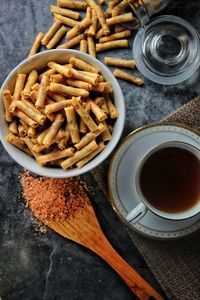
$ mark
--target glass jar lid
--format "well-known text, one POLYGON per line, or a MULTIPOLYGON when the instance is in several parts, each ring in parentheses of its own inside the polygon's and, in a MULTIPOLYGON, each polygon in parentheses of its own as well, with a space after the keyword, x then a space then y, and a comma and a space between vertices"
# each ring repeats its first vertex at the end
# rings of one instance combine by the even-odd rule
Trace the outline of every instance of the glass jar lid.
POLYGON ((198 32, 185 20, 175 16, 165 15, 151 20, 139 30, 134 40, 133 50, 133 54, 137 67, 142 74, 150 80, 158 83, 167 85, 176 84, 185 81, 193 75, 200 65, 200 45, 198 32))

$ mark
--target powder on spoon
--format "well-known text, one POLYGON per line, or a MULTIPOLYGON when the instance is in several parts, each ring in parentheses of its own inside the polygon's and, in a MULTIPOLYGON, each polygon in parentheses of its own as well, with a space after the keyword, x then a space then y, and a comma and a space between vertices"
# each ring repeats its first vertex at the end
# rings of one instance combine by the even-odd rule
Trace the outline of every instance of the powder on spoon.
POLYGON ((57 178, 39 177, 35 177, 28 172, 23 172, 21 175, 20 181, 23 188, 23 195, 26 201, 26 204, 37 218, 46 224, 50 221, 62 222, 63 221, 71 216, 73 216, 77 209, 84 206, 88 198, 87 195, 87 188, 86 183, 82 181, 79 177, 68 178, 64 179, 57 178))

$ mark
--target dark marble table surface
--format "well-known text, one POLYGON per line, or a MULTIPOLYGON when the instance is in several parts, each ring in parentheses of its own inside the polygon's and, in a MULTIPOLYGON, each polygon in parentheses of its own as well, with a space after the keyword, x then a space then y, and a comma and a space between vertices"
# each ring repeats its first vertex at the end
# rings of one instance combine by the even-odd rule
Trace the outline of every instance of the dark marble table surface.
MULTIPOLYGON (((32 216, 24 207, 18 177, 21 169, 0 146, 0 168, 1 172, 0 183, 0 295, 3 300, 39 300, 43 299, 54 300, 81 300, 85 299, 96 300, 130 300, 135 298, 115 272, 98 257, 86 249, 70 241, 66 240, 50 230, 44 235, 40 236, 35 234, 32 216)), ((52 18, 49 11, 49 5, 55 2, 54 0, 14 0, 0 0, 0 85, 14 67, 26 57, 37 32, 47 30, 52 22, 52 18)), ((159 120, 166 115, 200 93, 199 73, 195 78, 176 86, 160 86, 145 80, 145 87, 140 88, 119 80, 124 94, 127 110, 126 124, 124 134, 125 135, 138 126, 159 120)), ((130 239, 124 227, 120 222, 94 180, 91 174, 87 174, 83 177, 92 186, 97 188, 93 202, 100 222, 105 233, 113 245, 124 258, 133 266, 155 287, 162 293, 161 288, 138 251, 130 239)), ((191 22, 200 32, 200 1, 192 0, 172 1, 172 5, 164 12, 182 17, 191 22)), ((122 51, 118 50, 109 54, 131 58, 131 48, 122 51)), ((99 56, 101 61, 105 53, 99 56)))

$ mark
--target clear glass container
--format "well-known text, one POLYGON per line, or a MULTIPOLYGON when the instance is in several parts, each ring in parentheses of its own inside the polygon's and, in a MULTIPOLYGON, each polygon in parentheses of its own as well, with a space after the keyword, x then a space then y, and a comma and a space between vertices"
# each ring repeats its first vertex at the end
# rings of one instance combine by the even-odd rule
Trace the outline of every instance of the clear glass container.
POLYGON ((153 15, 160 12, 161 11, 172 1, 170 0, 141 0, 137 2, 134 2, 134 1, 130 3, 130 6, 134 12, 137 18, 140 23, 140 27, 141 26, 147 23, 152 15, 153 15))
POLYGON ((150 80, 158 83, 167 85, 176 84, 186 80, 192 76, 198 68, 200 64, 200 45, 198 32, 186 21, 176 16, 163 15, 151 20, 140 28, 135 37, 133 47, 133 54, 137 67, 142 74, 150 80))

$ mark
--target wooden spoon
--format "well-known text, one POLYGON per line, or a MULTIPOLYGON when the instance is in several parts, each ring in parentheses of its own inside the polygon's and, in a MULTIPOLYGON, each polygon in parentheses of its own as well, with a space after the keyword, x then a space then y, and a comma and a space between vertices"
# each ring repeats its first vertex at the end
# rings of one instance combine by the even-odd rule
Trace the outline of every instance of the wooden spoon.
POLYGON ((143 300, 152 299, 160 300, 163 299, 132 267, 117 253, 108 241, 101 229, 94 211, 89 199, 86 199, 85 207, 79 207, 73 216, 71 216, 64 221, 60 222, 50 221, 47 225, 56 232, 65 237, 88 248, 93 251, 107 262, 119 275, 124 281, 131 290, 138 298, 143 300))

